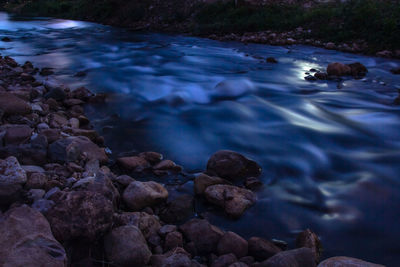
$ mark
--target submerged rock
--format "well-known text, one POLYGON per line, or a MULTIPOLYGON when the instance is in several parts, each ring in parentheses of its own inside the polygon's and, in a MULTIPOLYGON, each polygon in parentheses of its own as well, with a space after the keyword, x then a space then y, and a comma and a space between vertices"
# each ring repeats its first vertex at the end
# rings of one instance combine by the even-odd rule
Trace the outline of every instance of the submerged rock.
POLYGON ((248 177, 258 177, 261 173, 261 168, 256 162, 251 160, 236 152, 225 150, 221 150, 212 155, 208 161, 207 166, 207 173, 213 175, 229 180, 241 179, 248 177))
POLYGON ((56 267, 63 266, 67 266, 67 258, 65 250, 53 236, 49 224, 43 215, 39 212, 25 205, 20 207, 11 209, 3 215, 0 221, 0 266, 52 266, 56 267))

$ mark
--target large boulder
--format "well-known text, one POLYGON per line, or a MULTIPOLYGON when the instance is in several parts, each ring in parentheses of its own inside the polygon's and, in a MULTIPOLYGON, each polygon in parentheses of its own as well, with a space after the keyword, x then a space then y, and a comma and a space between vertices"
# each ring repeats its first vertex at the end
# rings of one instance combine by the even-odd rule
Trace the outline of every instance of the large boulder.
POLYGON ((229 180, 233 180, 238 179, 250 177, 258 177, 261 173, 261 167, 255 162, 236 152, 226 150, 222 150, 213 154, 208 161, 207 166, 207 173, 213 175, 229 180))
POLYGON ((193 242, 196 249, 197 254, 202 255, 206 255, 216 251, 219 242, 224 233, 220 229, 215 226, 211 225, 207 220, 201 219, 193 219, 180 226, 180 230, 181 230, 185 237, 189 242, 193 242))
MULTIPOLYGON (((278 253, 267 260, 261 263, 261 267, 313 267, 317 266, 316 261, 315 255, 312 250, 313 249, 307 248, 300 248, 297 249, 285 251, 278 253)), ((343 265, 338 265, 341 266, 343 265)))
POLYGON ((25 184, 27 180, 27 176, 25 171, 20 165, 18 161, 15 157, 12 156, 0 161, 0 205, 8 205, 15 201, 19 198, 22 188, 23 184, 25 184))
POLYGON ((208 202, 212 203, 224 209, 228 215, 236 218, 241 216, 247 208, 253 205, 256 201, 256 195, 252 191, 242 188, 230 185, 213 185, 206 188, 205 192, 205 196, 208 202))
POLYGON ((272 242, 268 240, 258 237, 253 237, 248 240, 248 253, 249 255, 254 257, 255 259, 260 261, 265 260, 269 258, 282 251, 281 249, 272 242))
POLYGON ((146 241, 141 232, 138 228, 132 225, 127 226, 123 226, 113 229, 110 234, 107 235, 104 240, 104 245, 106 253, 108 258, 114 265, 119 266, 145 266, 148 262, 152 254, 147 245, 146 241))
POLYGON ((85 158, 88 160, 97 160, 103 164, 107 162, 108 158, 104 150, 105 149, 100 148, 95 144, 88 138, 83 136, 72 136, 64 139, 60 139, 54 142, 49 146, 49 150, 48 152, 51 160, 61 163, 72 162, 76 161, 80 159, 85 158))
POLYGON ((49 222, 55 237, 61 242, 72 240, 78 238, 83 238, 89 240, 94 240, 101 237, 104 233, 108 231, 112 225, 113 221, 113 207, 112 202, 101 194, 95 192, 85 191, 73 191, 69 192, 57 192, 49 199, 55 202, 55 203, 45 215, 49 222))
POLYGON ((233 232, 226 232, 222 237, 219 242, 217 247, 217 251, 219 255, 222 255, 232 253, 238 258, 241 258, 247 255, 248 251, 248 242, 244 239, 235 233, 233 232))
POLYGON ((327 68, 327 72, 329 76, 342 76, 351 75, 351 68, 348 66, 342 63, 334 62, 336 63, 330 63, 327 68))
POLYGON ((160 184, 152 181, 146 182, 134 181, 124 190, 123 195, 123 199, 129 208, 134 211, 138 211, 146 207, 150 207, 161 203, 168 198, 168 191, 160 184))
POLYGON ((376 264, 369 262, 364 261, 356 258, 347 257, 343 256, 340 256, 336 257, 332 257, 325 260, 321 262, 318 266, 319 267, 384 267, 384 265, 376 264))
POLYGON ((10 209, 0 220, 0 266, 10 267, 13 266, 46 266, 53 267, 67 266, 67 257, 64 249, 53 236, 48 222, 41 213, 25 205, 20 207, 10 209))
POLYGON ((12 94, 7 92, 0 92, 0 109, 3 110, 5 115, 24 115, 29 114, 33 111, 31 107, 27 102, 12 94))

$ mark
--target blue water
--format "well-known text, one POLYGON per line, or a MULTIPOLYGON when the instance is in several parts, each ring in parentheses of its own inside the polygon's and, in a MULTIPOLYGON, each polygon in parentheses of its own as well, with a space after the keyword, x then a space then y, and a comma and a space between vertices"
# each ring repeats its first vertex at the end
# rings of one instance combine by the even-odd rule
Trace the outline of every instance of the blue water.
POLYGON ((189 173, 204 169, 209 155, 220 149, 235 150, 257 161, 263 168, 262 179, 266 185, 258 194, 259 201, 239 221, 231 221, 211 212, 208 219, 223 228, 236 231, 247 237, 254 235, 291 241, 300 230, 309 227, 320 235, 324 246, 324 257, 342 255, 357 257, 395 267, 400 261, 400 148, 400 108, 392 104, 400 85, 400 76, 391 74, 389 69, 400 66, 400 61, 349 54, 305 46, 277 47, 262 45, 246 45, 234 42, 225 43, 199 38, 149 33, 135 33, 121 29, 83 22, 43 18, 27 19, 14 19, 1 12, 0 17, 0 37, 9 36, 14 42, 0 42, 1 54, 13 56, 21 63, 29 59, 38 67, 55 67, 55 79, 75 87, 84 85, 94 91, 110 93, 106 105, 88 106, 87 111, 95 126, 105 137, 107 144, 115 154, 124 151, 158 151, 185 167, 189 173), (328 63, 336 61, 346 63, 358 61, 367 66, 369 73, 363 80, 346 79, 341 82, 329 81, 309 82, 304 79, 309 68, 325 69, 328 63), (279 64, 266 63, 264 58, 274 56, 279 64), (73 77, 79 71, 86 71, 86 77, 73 77))

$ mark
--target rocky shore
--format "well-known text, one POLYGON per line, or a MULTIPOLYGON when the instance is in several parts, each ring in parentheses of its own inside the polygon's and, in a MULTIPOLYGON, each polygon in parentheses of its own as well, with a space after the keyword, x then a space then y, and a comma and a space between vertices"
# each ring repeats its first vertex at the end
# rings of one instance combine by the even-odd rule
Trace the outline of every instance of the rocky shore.
MULTIPOLYGON (((323 260, 322 245, 317 234, 306 228, 296 238, 296 247, 288 247, 284 241, 268 240, 262 237, 244 238, 235 233, 216 227, 196 212, 194 202, 201 201, 222 211, 224 215, 233 219, 239 217, 257 201, 257 190, 262 184, 258 178, 262 170, 258 164, 242 155, 231 151, 219 151, 211 156, 203 173, 187 174, 182 167, 167 159, 157 152, 127 153, 113 161, 102 137, 94 130, 84 112, 84 105, 105 101, 105 95, 95 94, 83 87, 72 90, 66 86, 53 83, 45 78, 52 73, 51 69, 37 69, 29 62, 20 65, 11 57, 0 57, 0 64, 0 255, 0 266, 210 266, 215 267, 274 266, 281 267, 377 266, 381 266, 350 257, 335 257, 323 260), (158 183, 178 175, 188 177, 186 183, 193 187, 193 194, 177 194, 176 185, 158 183)), ((336 65, 327 71, 337 75, 350 73, 358 66, 336 65)), ((359 65, 357 75, 364 70, 359 65)))

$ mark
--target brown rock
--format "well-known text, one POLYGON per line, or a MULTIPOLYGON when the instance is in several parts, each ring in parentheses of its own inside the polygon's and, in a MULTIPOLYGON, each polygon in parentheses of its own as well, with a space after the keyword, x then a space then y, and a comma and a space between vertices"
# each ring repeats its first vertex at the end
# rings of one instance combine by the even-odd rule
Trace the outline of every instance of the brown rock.
POLYGON ((349 64, 346 66, 349 66, 351 70, 351 75, 355 77, 360 77, 365 76, 368 71, 366 67, 362 64, 358 62, 356 62, 354 63, 349 64))
POLYGON ((330 76, 343 76, 350 75, 351 73, 351 68, 345 64, 339 63, 335 62, 337 63, 330 63, 327 68, 327 74, 330 76))
POLYGON ((130 225, 128 226, 123 226, 113 229, 110 234, 107 235, 104 240, 104 245, 106 253, 108 258, 114 265, 121 266, 145 266, 149 261, 151 256, 151 252, 148 247, 146 241, 141 232, 137 227, 130 225))
POLYGON ((306 229, 297 236, 296 240, 296 244, 297 248, 306 247, 312 249, 315 254, 316 259, 319 263, 319 260, 322 254, 322 246, 321 242, 319 238, 315 233, 308 229, 306 229))
POLYGON ((149 162, 144 159, 144 158, 136 156, 131 156, 133 157, 126 157, 118 158, 117 161, 118 165, 124 169, 129 171, 133 171, 140 172, 146 169, 150 168, 150 166, 149 162))
POLYGON ((139 154, 139 157, 145 158, 144 159, 152 164, 156 164, 160 162, 163 158, 163 155, 159 153, 149 151, 151 152, 143 152, 139 154))
POLYGON ((205 196, 208 202, 212 203, 224 209, 228 215, 236 218, 241 216, 247 208, 253 205, 256 201, 256 195, 252 191, 234 186, 230 185, 213 185, 206 188, 205 192, 205 196))
POLYGON ((173 161, 169 160, 163 160, 154 166, 153 169, 157 171, 176 171, 178 172, 182 170, 182 167, 175 164, 173 161))
POLYGON ((188 194, 184 194, 172 199, 169 199, 167 203, 161 209, 159 215, 162 220, 167 223, 179 223, 183 221, 189 217, 194 214, 193 201, 193 196, 188 194))
POLYGON ((31 106, 25 101, 17 97, 10 93, 6 92, 0 92, 0 109, 3 110, 5 115, 24 115, 29 114, 33 111, 32 110, 31 106))
POLYGON ((123 226, 124 225, 131 225, 135 226, 139 228, 146 239, 147 239, 157 234, 161 227, 159 219, 156 216, 148 214, 144 212, 125 212, 116 216, 116 221, 117 225, 123 226))
POLYGON ((57 240, 62 242, 79 238, 91 240, 99 238, 110 229, 112 225, 113 213, 113 207, 112 202, 99 193, 84 191, 73 191, 69 192, 59 192, 54 194, 50 199, 56 203, 45 215, 51 225, 52 231, 57 240))
POLYGON ((164 249, 164 251, 168 251, 177 247, 182 247, 183 245, 183 237, 181 233, 176 231, 175 231, 167 234, 165 238, 164 249))
POLYGON ((19 195, 23 185, 27 181, 27 177, 26 173, 23 169, 19 164, 18 160, 14 157, 10 156, 4 160, 0 160, 0 205, 6 205, 10 204, 19 198, 19 195))
POLYGON ((325 260, 321 262, 318 266, 319 267, 384 267, 384 265, 376 264, 364 261, 359 259, 348 257, 343 256, 339 256, 337 257, 332 257, 325 260))
POLYGON ((278 247, 272 242, 262 238, 257 237, 253 237, 248 240, 248 251, 249 255, 253 256, 256 260, 261 261, 265 260, 282 251, 279 247, 278 247))
POLYGON ((83 100, 84 101, 88 101, 91 97, 95 96, 94 95, 91 91, 84 87, 81 87, 76 89, 71 92, 71 97, 77 99, 83 100))
POLYGON ((236 256, 234 254, 230 253, 230 254, 221 255, 211 263, 211 267, 227 267, 236 262, 237 260, 236 256))
POLYGON ((222 237, 219 242, 217 247, 217 251, 219 255, 222 255, 232 253, 238 258, 241 258, 247 255, 248 251, 248 242, 244 239, 235 233, 231 232, 226 232, 222 237))
POLYGON ((195 178, 194 183, 194 190, 196 194, 203 194, 207 187, 212 185, 221 184, 229 184, 229 182, 221 178, 214 176, 212 177, 202 173, 195 178))
POLYGON ((135 210, 133 211, 138 211, 146 207, 150 207, 156 205, 165 201, 168 197, 168 192, 162 185, 152 181, 144 182, 134 181, 126 188, 123 194, 123 199, 130 209, 135 210))
POLYGON ((26 125, 5 125, 4 128, 6 128, 6 133, 4 137, 5 146, 6 145, 17 145, 28 142, 33 132, 33 129, 26 125))
POLYGON ((280 252, 266 260, 267 261, 262 262, 260 266, 265 267, 316 267, 316 262, 315 255, 311 249, 307 248, 301 248, 297 249, 280 252))
POLYGON ((0 221, 0 252, 0 266, 47 266, 52 267, 67 266, 67 257, 64 248, 57 242, 53 236, 48 222, 41 213, 25 205, 20 207, 11 209, 5 214, 0 221))
POLYGON ((29 176, 26 184, 25 187, 29 189, 40 189, 45 188, 47 181, 48 180, 46 175, 43 173, 35 172, 37 173, 33 173, 29 176))
POLYGON ((257 163, 253 161, 248 159, 242 155, 238 153, 231 151, 225 150, 221 150, 212 155, 209 160, 207 164, 207 173, 213 175, 229 180, 233 180, 238 179, 249 177, 258 177, 261 173, 261 167, 257 163))
POLYGON ((207 220, 197 219, 193 219, 180 226, 180 230, 181 230, 185 237, 189 242, 193 242, 197 252, 200 255, 206 255, 212 252, 216 251, 217 246, 219 241, 223 235, 223 233, 220 229, 215 226, 211 225, 207 220))

